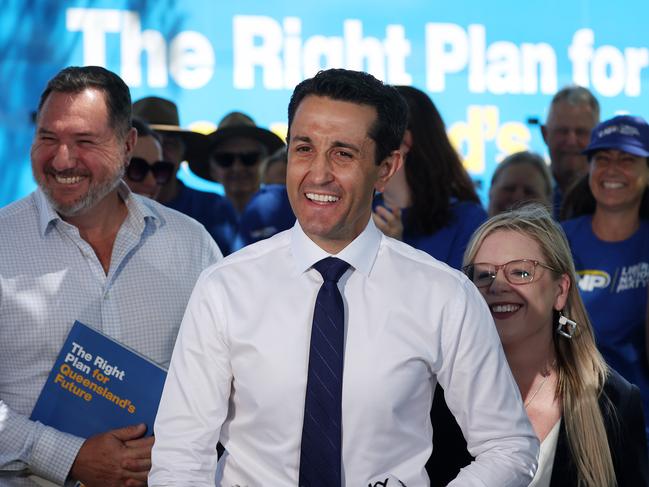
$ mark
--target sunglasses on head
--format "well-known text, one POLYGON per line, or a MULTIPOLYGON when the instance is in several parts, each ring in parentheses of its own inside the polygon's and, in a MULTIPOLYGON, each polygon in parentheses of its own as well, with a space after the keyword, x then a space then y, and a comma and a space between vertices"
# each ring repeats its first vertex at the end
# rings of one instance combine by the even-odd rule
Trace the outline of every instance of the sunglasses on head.
POLYGON ((126 176, 131 180, 137 182, 143 181, 146 177, 149 171, 151 171, 157 184, 160 185, 166 184, 170 179, 174 170, 174 164, 167 161, 158 161, 150 165, 145 159, 138 157, 132 157, 126 171, 126 176))
POLYGON ((259 160, 261 156, 261 152, 234 153, 236 152, 216 152, 212 154, 212 161, 219 166, 225 168, 231 167, 237 159, 245 166, 254 166, 259 160))

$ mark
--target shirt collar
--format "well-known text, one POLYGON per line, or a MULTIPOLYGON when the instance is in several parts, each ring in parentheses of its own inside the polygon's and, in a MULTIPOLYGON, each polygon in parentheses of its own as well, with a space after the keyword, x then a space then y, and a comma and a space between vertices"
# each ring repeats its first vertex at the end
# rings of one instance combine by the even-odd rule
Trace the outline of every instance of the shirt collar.
MULTIPOLYGON (((151 219, 155 221, 159 220, 159 216, 147 205, 137 199, 123 180, 118 185, 117 190, 119 195, 127 206, 128 210, 127 221, 140 229, 144 228, 147 219, 151 219)), ((63 222, 62 218, 54 209, 39 186, 34 194, 35 204, 37 209, 39 220, 39 230, 44 237, 50 229, 59 222, 63 222)))
MULTIPOLYGON (((347 262, 357 271, 368 277, 371 271, 377 255, 383 234, 377 229, 371 217, 367 225, 360 235, 335 256, 347 262)), ((332 255, 321 248, 305 234, 297 220, 291 231, 291 245, 293 254, 298 272, 305 272, 321 259, 332 255)))

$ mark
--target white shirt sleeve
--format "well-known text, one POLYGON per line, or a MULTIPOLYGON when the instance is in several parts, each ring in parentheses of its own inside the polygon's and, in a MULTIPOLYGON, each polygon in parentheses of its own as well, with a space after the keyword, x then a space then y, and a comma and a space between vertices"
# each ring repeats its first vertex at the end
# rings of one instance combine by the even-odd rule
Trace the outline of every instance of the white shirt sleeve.
POLYGON ((223 331, 224 319, 208 270, 199 279, 187 307, 175 346, 154 427, 155 441, 152 453, 153 466, 148 481, 150 486, 214 486, 214 476, 217 460, 216 446, 222 425, 227 415, 232 377, 229 361, 228 345, 225 340, 223 331))
POLYGON ((445 391, 446 402, 466 437, 469 452, 477 459, 461 470, 457 478, 448 486, 482 486, 515 487, 528 485, 536 470, 539 445, 523 406, 519 391, 506 360, 496 329, 485 301, 474 286, 468 281, 464 281, 464 287, 444 311, 445 317, 442 334, 443 364, 437 378, 445 391))

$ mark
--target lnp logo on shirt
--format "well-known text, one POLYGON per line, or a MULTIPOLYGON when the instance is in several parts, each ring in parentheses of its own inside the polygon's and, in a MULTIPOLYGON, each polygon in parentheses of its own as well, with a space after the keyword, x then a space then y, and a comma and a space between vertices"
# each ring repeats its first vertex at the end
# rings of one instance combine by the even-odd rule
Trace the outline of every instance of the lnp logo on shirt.
POLYGON ((611 292, 618 293, 643 287, 647 287, 649 280, 649 263, 645 262, 640 262, 636 264, 619 268, 615 272, 615 276, 612 280, 608 273, 604 271, 591 269, 578 271, 579 278, 579 287, 582 292, 589 292, 606 288, 611 286, 611 292))
POLYGON ((646 287, 649 280, 649 263, 645 262, 641 262, 631 266, 626 266, 622 268, 617 285, 616 292, 620 292, 641 287, 646 287))
POLYGON ((608 287, 611 281, 609 274, 607 272, 599 270, 582 270, 577 272, 580 277, 579 282, 579 286, 580 290, 587 292, 608 287))

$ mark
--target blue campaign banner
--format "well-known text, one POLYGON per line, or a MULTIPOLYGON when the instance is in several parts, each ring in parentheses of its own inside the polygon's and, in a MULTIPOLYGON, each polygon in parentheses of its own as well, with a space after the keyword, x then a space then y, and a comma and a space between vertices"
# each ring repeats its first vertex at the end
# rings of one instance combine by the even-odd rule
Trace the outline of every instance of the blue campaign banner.
POLYGON ((390 84, 411 84, 427 92, 441 111, 451 137, 484 198, 492 171, 506 154, 528 148, 548 156, 537 124, 543 121, 553 93, 572 82, 589 87, 602 104, 602 119, 623 111, 649 117, 649 44, 646 32, 649 3, 639 0, 615 3, 598 0, 528 2, 465 0, 446 2, 426 0, 380 1, 235 1, 187 0, 181 1, 3 0, 0 21, 0 80, 4 95, 0 99, 0 207, 26 194, 35 187, 28 158, 33 129, 31 116, 43 87, 56 72, 67 65, 101 65, 120 74, 131 87, 134 101, 149 94, 170 98, 180 106, 182 125, 208 131, 227 113, 236 109, 250 114, 258 124, 280 132, 286 131, 286 107, 294 84, 325 67, 342 67, 367 70, 390 84))

